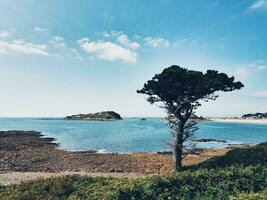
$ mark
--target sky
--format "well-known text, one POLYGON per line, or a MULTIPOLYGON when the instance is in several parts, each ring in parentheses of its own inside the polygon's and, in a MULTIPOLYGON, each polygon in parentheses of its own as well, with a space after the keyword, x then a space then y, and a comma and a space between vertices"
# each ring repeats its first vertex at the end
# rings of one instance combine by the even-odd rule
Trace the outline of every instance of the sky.
POLYGON ((197 114, 212 117, 239 116, 246 113, 261 112, 267 112, 267 0, 204 0, 156 0, 152 1, 138 0, 84 0, 76 1, 54 0, 23 0, 19 1, 11 0, 0 0, 0 117, 51 117, 62 116, 79 113, 88 113, 109 110, 113 110, 126 117, 143 116, 164 116, 165 111, 146 102, 146 96, 136 93, 136 89, 141 89, 144 83, 165 68, 173 64, 190 69, 204 71, 208 69, 214 69, 228 74, 243 82, 245 86, 242 90, 221 94, 216 101, 205 103, 197 110, 197 114))

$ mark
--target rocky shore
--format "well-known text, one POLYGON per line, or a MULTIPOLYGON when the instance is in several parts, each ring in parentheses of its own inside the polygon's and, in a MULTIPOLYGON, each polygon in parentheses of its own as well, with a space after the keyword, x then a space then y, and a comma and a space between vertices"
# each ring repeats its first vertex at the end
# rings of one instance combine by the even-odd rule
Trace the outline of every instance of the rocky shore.
MULTIPOLYGON (((0 173, 21 172, 47 172, 51 173, 66 172, 79 172, 102 173, 132 173, 141 175, 154 174, 163 174, 171 172, 173 169, 173 159, 171 154, 149 153, 117 154, 105 154, 91 153, 94 151, 71 152, 58 149, 58 144, 54 143, 54 138, 45 138, 40 132, 30 131, 0 131, 0 173)), ((206 150, 190 155, 184 160, 184 164, 187 165, 198 163, 214 156, 224 155, 230 149, 220 149, 216 150, 206 150)))

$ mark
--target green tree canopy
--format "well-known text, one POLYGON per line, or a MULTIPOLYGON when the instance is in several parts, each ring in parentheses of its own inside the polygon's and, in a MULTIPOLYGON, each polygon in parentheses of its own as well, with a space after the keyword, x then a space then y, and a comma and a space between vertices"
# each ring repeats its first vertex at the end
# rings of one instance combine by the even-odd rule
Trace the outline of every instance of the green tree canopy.
POLYGON ((183 104, 200 105, 199 100, 214 100, 219 96, 214 94, 215 92, 220 91, 227 92, 242 88, 244 85, 240 82, 235 82, 233 77, 229 77, 224 73, 220 73, 215 70, 209 70, 205 73, 198 71, 190 70, 174 65, 165 69, 164 69, 162 73, 156 75, 150 80, 146 82, 141 90, 137 90, 138 93, 146 94, 149 95, 148 101, 152 104, 156 102, 164 102, 168 104, 183 104))

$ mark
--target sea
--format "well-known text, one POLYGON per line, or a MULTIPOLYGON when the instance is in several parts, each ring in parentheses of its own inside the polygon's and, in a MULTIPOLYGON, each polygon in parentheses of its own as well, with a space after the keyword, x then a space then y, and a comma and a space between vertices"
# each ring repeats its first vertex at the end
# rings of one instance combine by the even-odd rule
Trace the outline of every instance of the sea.
MULTIPOLYGON (((40 131, 46 137, 52 137, 56 139, 55 142, 59 144, 60 149, 71 151, 80 151, 95 150, 101 153, 121 153, 144 152, 156 152, 169 151, 170 149, 168 142, 172 141, 172 137, 166 121, 161 118, 146 118, 146 120, 141 120, 141 118, 125 118, 124 120, 112 121, 90 121, 66 120, 58 118, 0 118, 0 130, 27 130, 40 131)), ((207 139, 226 140, 226 143, 214 141, 210 142, 196 142, 196 146, 199 148, 223 148, 230 145, 241 144, 255 144, 267 141, 267 124, 237 123, 206 121, 198 124, 199 129, 195 134, 195 139, 207 139)))

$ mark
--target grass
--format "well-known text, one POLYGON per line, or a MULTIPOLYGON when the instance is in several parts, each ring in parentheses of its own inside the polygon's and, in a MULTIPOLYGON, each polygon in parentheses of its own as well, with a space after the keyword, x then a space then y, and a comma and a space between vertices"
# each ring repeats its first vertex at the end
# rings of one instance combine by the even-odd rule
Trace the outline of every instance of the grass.
POLYGON ((267 166, 267 142, 254 146, 253 146, 249 148, 237 148, 230 151, 223 156, 216 156, 205 161, 197 165, 191 166, 186 169, 196 169, 194 170, 203 169, 212 169, 223 168, 232 166, 241 167, 260 165, 267 166))
POLYGON ((18 185, 4 186, 0 187, 0 194, 1 200, 34 200, 38 199, 57 200, 70 200, 87 199, 94 200, 98 199, 109 200, 125 200, 132 199, 144 200, 193 199, 199 200, 202 199, 231 199, 236 200, 247 199, 251 200, 262 199, 267 199, 267 142, 254 147, 243 149, 233 149, 224 156, 212 158, 198 165, 187 168, 184 172, 173 174, 167 177, 156 176, 143 178, 130 179, 114 178, 67 176, 40 180, 24 183, 18 185))

